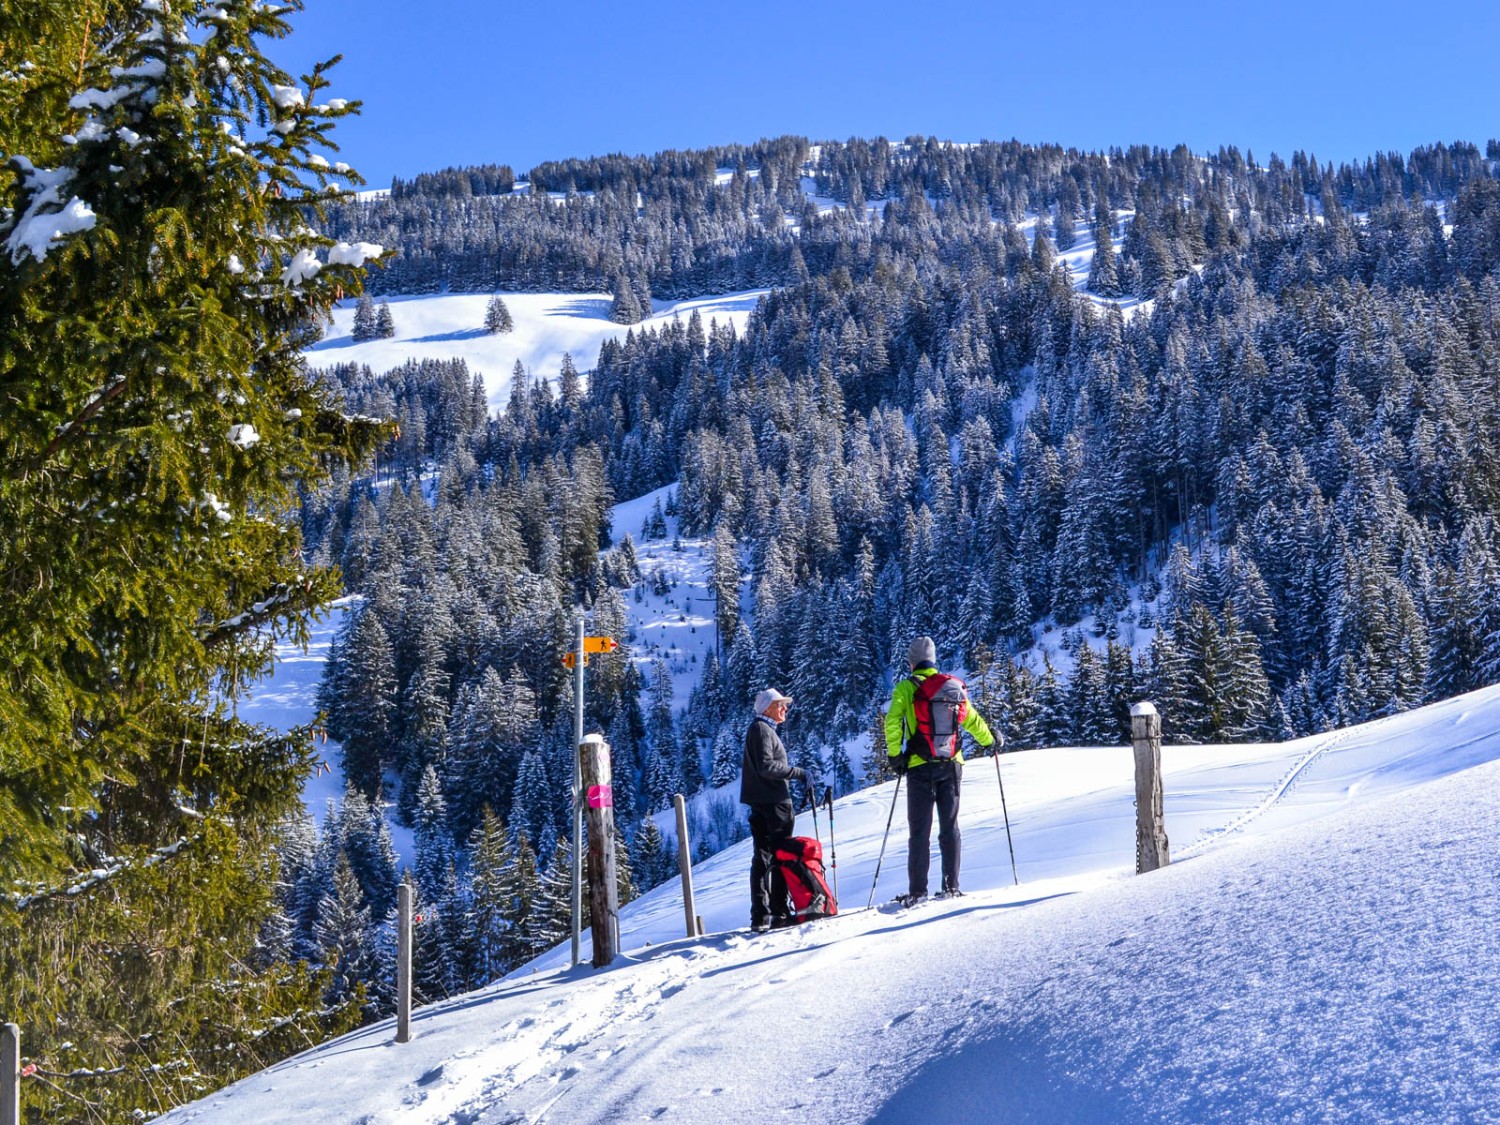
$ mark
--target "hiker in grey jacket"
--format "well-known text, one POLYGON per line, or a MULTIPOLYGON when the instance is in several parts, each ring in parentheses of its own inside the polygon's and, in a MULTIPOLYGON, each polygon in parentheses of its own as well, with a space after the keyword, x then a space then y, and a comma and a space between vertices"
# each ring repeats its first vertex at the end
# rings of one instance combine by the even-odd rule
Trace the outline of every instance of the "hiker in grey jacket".
POLYGON ((750 806, 749 823, 753 844, 751 872, 751 930, 762 932, 789 919, 787 888, 773 857, 778 844, 793 834, 795 815, 788 781, 807 782, 806 771, 789 763, 786 750, 775 729, 785 719, 792 698, 769 688, 761 691, 755 699, 755 717, 747 730, 742 765, 741 802, 750 806))

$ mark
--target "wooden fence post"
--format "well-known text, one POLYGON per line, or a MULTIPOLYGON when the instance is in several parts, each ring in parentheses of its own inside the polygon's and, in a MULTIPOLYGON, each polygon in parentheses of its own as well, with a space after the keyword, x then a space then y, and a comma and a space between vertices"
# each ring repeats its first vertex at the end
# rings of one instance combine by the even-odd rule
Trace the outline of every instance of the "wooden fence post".
POLYGON ((618 942, 617 922, 618 906, 610 753, 610 748, 601 735, 591 733, 579 745, 579 774, 586 807, 587 827, 589 901, 591 922, 592 965, 597 968, 609 965, 616 955, 618 942))
POLYGON ((675 794, 674 799, 678 840, 679 860, 682 881, 686 936, 691 937, 699 936, 702 931, 698 929, 691 870, 691 854, 685 800, 682 794, 675 794))
POLYGON ((412 888, 409 882, 403 882, 398 887, 397 1009, 396 1042, 406 1044, 410 1039, 412 984, 413 925, 412 908, 412 888))
POLYGON ((1161 769, 1161 718, 1152 703, 1142 701, 1131 707, 1132 737, 1135 764, 1137 845, 1136 874, 1152 871, 1170 864, 1169 845, 1164 822, 1164 802, 1161 769))
POLYGON ((20 1031, 18 1025, 7 1023, 0 1026, 0 1125, 19 1125, 20 1097, 20 1031))

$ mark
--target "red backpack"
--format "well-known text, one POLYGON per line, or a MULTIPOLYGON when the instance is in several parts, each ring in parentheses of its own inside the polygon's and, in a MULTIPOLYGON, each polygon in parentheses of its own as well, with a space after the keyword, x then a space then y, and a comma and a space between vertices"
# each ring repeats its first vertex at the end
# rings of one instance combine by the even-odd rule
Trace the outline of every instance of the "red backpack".
POLYGON ((838 914, 837 903, 825 880, 821 843, 816 839, 804 837, 792 837, 781 841, 776 847, 774 858, 786 884, 793 908, 793 919, 799 923, 838 914))
POLYGON ((946 760, 954 758, 959 753, 961 725, 968 715, 969 703, 965 685, 957 677, 938 672, 919 680, 912 676, 915 687, 913 705, 918 730, 909 737, 908 749, 928 760, 946 760))

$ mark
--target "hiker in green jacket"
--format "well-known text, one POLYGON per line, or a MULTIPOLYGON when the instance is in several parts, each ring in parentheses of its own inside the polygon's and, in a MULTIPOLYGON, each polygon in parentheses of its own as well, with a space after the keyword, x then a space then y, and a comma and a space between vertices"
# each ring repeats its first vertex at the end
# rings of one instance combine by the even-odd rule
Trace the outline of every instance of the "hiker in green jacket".
POLYGON ((937 670, 934 639, 923 635, 912 642, 908 653, 910 676, 896 683, 883 726, 892 770, 908 778, 909 849, 908 854, 909 902, 921 901, 927 895, 930 861, 930 835, 934 806, 938 813, 943 896, 959 894, 961 838, 957 822, 962 771, 961 731, 966 731, 984 748, 995 744, 996 736, 970 701, 963 681, 937 670))

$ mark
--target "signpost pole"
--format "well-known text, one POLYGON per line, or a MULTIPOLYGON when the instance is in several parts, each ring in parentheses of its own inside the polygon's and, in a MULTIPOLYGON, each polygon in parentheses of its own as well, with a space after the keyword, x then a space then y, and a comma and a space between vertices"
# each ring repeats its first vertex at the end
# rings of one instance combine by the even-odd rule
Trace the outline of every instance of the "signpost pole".
MULTIPOLYGON (((575 751, 573 766, 572 791, 573 829, 572 862, 572 895, 571 964, 576 967, 580 959, 580 928, 582 913, 582 837, 583 812, 581 794, 581 774, 578 756, 575 751)), ((575 673, 575 728, 574 747, 578 747, 583 742, 584 707, 585 623, 581 611, 577 621, 577 639, 575 673)))

